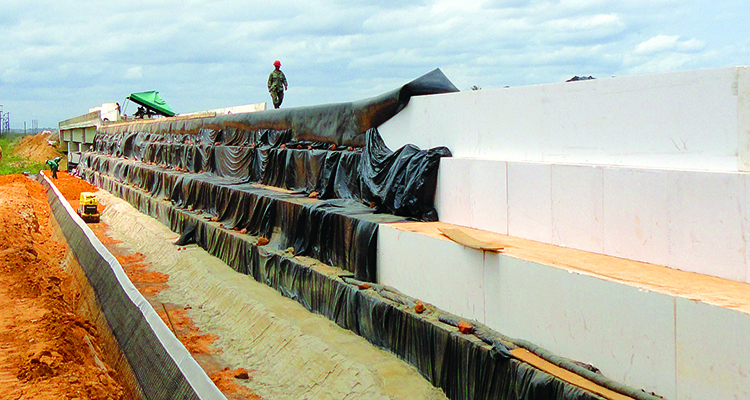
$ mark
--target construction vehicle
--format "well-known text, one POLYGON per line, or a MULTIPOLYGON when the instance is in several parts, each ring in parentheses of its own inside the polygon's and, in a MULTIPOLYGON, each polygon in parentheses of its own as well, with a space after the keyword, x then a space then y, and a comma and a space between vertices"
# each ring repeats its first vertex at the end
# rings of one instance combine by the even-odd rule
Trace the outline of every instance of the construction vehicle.
POLYGON ((99 222, 100 218, 100 214, 98 210, 98 201, 93 193, 87 193, 83 192, 80 196, 79 205, 77 210, 77 214, 86 222, 99 222))

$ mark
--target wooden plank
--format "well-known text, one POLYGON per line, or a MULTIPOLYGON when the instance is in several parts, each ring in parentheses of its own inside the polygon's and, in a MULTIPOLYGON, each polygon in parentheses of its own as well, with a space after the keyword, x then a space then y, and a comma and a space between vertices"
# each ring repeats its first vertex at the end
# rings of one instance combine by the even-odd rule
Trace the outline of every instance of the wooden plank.
POLYGON ((552 363, 547 361, 523 348, 518 348, 509 351, 514 357, 531 365, 556 377, 571 384, 596 394, 610 400, 633 400, 633 398, 613 391, 570 371, 562 368, 552 363))
MULTIPOLYGON (((651 264, 544 243, 465 227, 460 228, 479 239, 489 243, 502 244, 505 248, 504 255, 599 278, 672 296, 680 297, 744 313, 750 315, 750 283, 734 281, 692 272, 682 271, 659 265, 651 264)), ((451 240, 441 230, 448 228, 457 228, 458 226, 441 222, 400 222, 386 224, 395 229, 412 232, 447 241, 451 240)))
POLYGON ((465 231, 459 228, 452 228, 442 227, 438 229, 446 236, 457 243, 472 248, 485 251, 500 252, 504 250, 504 246, 494 243, 481 240, 469 234, 465 231))

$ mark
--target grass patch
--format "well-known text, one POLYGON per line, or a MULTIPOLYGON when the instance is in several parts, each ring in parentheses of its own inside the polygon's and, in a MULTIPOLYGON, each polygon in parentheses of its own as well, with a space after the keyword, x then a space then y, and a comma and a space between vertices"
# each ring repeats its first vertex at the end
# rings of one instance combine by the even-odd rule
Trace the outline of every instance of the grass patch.
POLYGON ((45 168, 46 164, 36 162, 13 155, 15 145, 24 137, 24 135, 18 134, 4 134, 0 139, 0 148, 2 148, 2 160, 0 160, 0 175, 17 174, 21 174, 24 172, 28 172, 34 174, 45 168))

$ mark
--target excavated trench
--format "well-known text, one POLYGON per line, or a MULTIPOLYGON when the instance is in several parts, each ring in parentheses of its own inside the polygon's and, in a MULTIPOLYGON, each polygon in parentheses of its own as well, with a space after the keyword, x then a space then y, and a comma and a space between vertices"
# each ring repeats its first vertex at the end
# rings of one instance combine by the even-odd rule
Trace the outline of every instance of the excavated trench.
MULTIPOLYGON (((94 294, 64 238, 46 200, 44 187, 34 180, 21 175, 0 176, 0 294, 0 399, 127 399, 139 397, 139 389, 105 321, 97 308, 94 294)), ((79 181, 80 187, 92 187, 88 183, 79 181)))
MULTIPOLYGON (((153 218, 143 215, 128 204, 104 191, 99 191, 96 196, 107 206, 101 220, 107 224, 106 234, 119 242, 111 246, 118 252, 141 254, 149 270, 168 277, 163 288, 148 299, 155 305, 168 304, 172 318, 190 318, 200 333, 197 341, 206 342, 202 349, 196 348, 190 350, 206 370, 212 370, 212 365, 227 366, 231 369, 244 368, 252 372, 250 379, 234 381, 262 398, 276 399, 323 398, 347 399, 363 398, 374 399, 405 398, 444 399, 444 394, 429 383, 413 368, 390 353, 378 349, 352 332, 342 329, 325 317, 311 313, 295 301, 284 297, 273 289, 237 272, 196 245, 181 247, 173 245, 178 236, 153 218)), ((196 343, 177 329, 180 339, 192 345, 196 343)))
MULTIPOLYGON (((338 326, 327 318, 311 313, 297 302, 283 296, 271 288, 237 272, 196 245, 176 246, 177 235, 158 221, 135 210, 131 205, 103 190, 97 190, 96 194, 102 210, 101 222, 87 225, 119 263, 130 280, 226 397, 230 399, 295 399, 304 398, 359 399, 404 399, 408 398, 445 399, 444 393, 430 384, 417 370, 390 353, 375 347, 359 336, 338 326)), ((60 179, 53 181, 74 209, 78 203, 73 199, 82 191, 95 189, 84 181, 61 172, 60 179)))
MULTIPOLYGON (((71 215, 81 191, 96 191, 102 215, 102 223, 82 225, 114 257, 160 321, 177 337, 213 384, 216 396, 201 394, 199 381, 179 377, 196 374, 183 364, 171 376, 173 389, 181 386, 173 381, 188 380, 183 398, 273 399, 321 398, 446 399, 446 395, 424 378, 424 372, 323 316, 313 313, 293 293, 285 293, 236 270, 196 245, 178 246, 174 244, 179 236, 157 220, 142 213, 127 202, 76 177, 61 172, 55 188, 48 191, 52 212, 42 203, 43 189, 29 178, 17 177, 11 183, 22 187, 21 193, 4 191, 4 198, 21 198, 21 202, 5 201, 6 209, 20 210, 21 221, 6 220, 6 226, 20 228, 19 235, 7 235, 3 253, 7 267, 12 248, 33 258, 20 260, 61 268, 50 273, 39 268, 6 268, 2 271, 25 271, 32 290, 26 290, 24 296, 41 297, 47 305, 55 303, 59 307, 51 312, 38 312, 16 305, 15 311, 26 314, 26 320, 14 315, 15 323, 7 327, 20 337, 32 338, 22 351, 14 350, 7 359, 17 363, 0 371, 6 394, 20 394, 21 398, 75 398, 71 393, 87 398, 174 398, 174 389, 153 393, 144 374, 169 372, 170 361, 163 357, 154 359, 148 347, 155 344, 141 340, 138 329, 125 341, 122 327, 138 319, 120 312, 127 323, 115 322, 99 308, 117 287, 100 288, 105 281, 97 278, 86 261, 95 259, 80 252, 89 245, 69 234, 71 222, 66 220, 63 208, 71 215), (53 332, 71 331, 66 342, 32 341, 43 334, 30 335, 36 322, 56 316, 53 321, 70 321, 79 328, 52 327, 53 332), (87 372, 76 372, 70 365, 77 351, 65 348, 77 343, 90 361, 73 360, 87 372), (17 373, 15 378, 8 377, 8 371, 17 373), (45 235, 60 241, 45 240, 45 235)), ((533 369, 511 361, 517 370, 504 389, 491 386, 480 390, 484 398, 544 398, 549 387, 556 387, 554 398, 599 398, 533 369)), ((287 252, 283 256, 322 275, 338 276, 342 270, 287 252)), ((402 337, 412 354, 450 351, 450 347, 419 350, 412 345, 420 338, 402 337)), ((462 375, 465 371, 449 369, 443 373, 462 375)), ((106 271, 106 265, 94 265, 95 270, 106 271)), ((444 360, 445 367, 462 360, 444 360)), ((1 294, 13 293, 3 284, 1 294)), ((159 346, 174 347, 164 339, 159 346)), ((163 384, 162 376, 151 383, 163 384)), ((364 285, 359 292, 369 292, 364 285)), ((404 357, 414 362, 414 355, 404 357)), ((1 320, 7 325, 7 315, 1 320)))

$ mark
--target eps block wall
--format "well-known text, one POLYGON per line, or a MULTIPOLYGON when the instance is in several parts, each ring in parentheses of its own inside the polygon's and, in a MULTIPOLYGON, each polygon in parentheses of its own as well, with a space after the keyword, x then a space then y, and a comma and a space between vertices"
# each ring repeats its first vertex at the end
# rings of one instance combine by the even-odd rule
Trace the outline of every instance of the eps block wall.
POLYGON ((742 172, 723 172, 684 170, 666 170, 625 167, 512 162, 458 158, 443 158, 440 164, 436 197, 436 207, 441 221, 562 246, 594 252, 742 282, 750 282, 750 174, 742 172))
POLYGON ((379 128, 381 135, 392 149, 411 142, 421 147, 448 146, 456 157, 517 161, 630 166, 641 167, 734 171, 750 169, 750 72, 747 66, 722 68, 643 76, 610 78, 573 82, 509 88, 489 89, 438 95, 413 97, 406 108, 379 128))
POLYGON ((453 242, 381 225, 378 234, 379 247, 378 258, 379 282, 463 317, 477 320, 508 336, 528 340, 561 356, 593 364, 607 377, 631 386, 653 392, 667 399, 689 400, 740 399, 750 398, 750 345, 745 336, 750 329, 750 315, 693 301, 503 255, 471 249, 453 242), (413 249, 431 249, 427 253, 413 249))
MULTIPOLYGON (((435 203, 441 221, 538 241, 750 283, 750 95, 750 72, 746 66, 707 70, 456 93, 412 98, 408 106, 378 129, 391 149, 410 142, 424 148, 448 146, 455 157, 441 159, 435 203)), ((675 400, 750 398, 750 345, 745 336, 750 329, 750 315, 510 257, 469 249, 455 243, 382 225, 379 230, 379 281, 466 318, 473 318, 507 335, 532 341, 562 356, 593 364, 613 379, 675 400)))
POLYGON ((744 282, 749 282, 750 203, 748 173, 750 166, 750 70, 746 66, 716 69, 467 92, 413 98, 405 109, 379 128, 390 148, 413 142, 421 147, 448 146, 455 157, 441 159, 435 204, 441 221, 669 267, 744 282))

